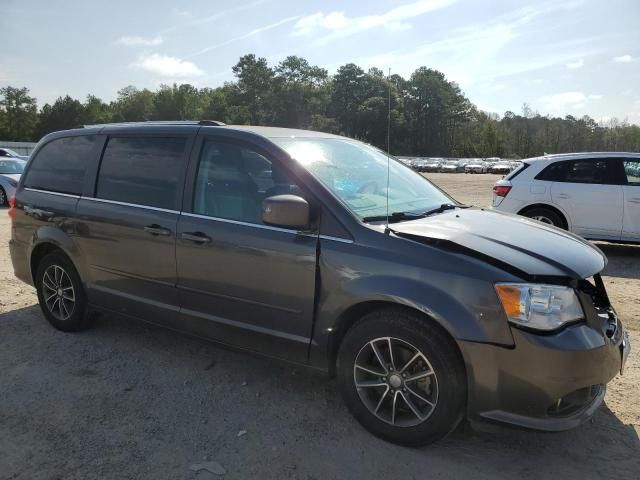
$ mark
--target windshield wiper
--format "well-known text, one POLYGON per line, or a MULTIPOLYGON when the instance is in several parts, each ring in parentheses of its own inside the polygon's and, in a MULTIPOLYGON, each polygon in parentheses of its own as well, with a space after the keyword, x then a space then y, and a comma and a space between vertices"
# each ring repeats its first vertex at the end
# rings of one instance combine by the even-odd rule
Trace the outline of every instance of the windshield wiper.
MULTIPOLYGON (((393 212, 389 214, 389 222, 391 223, 406 220, 411 220, 428 216, 434 214, 443 212, 447 210, 458 208, 469 208, 468 205, 445 203, 438 207, 421 213, 408 211, 393 212)), ((387 215, 376 215, 374 216, 369 216, 362 219, 364 222, 387 221, 387 215)))
POLYGON ((469 208, 470 205, 459 204, 443 203, 438 207, 424 212, 418 215, 421 217, 424 217, 435 214, 443 212, 447 210, 451 210, 457 208, 469 208))
MULTIPOLYGON (((391 223, 404 220, 409 220, 419 218, 423 215, 421 213, 410 212, 393 212, 389 214, 389 222, 391 223)), ((387 221, 387 215, 375 215, 373 216, 363 217, 363 222, 387 221)))

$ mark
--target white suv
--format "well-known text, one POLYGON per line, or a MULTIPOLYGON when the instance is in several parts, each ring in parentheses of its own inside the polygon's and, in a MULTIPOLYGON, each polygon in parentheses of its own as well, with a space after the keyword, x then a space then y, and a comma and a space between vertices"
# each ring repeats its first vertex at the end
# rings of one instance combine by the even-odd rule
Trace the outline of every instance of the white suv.
POLYGON ((604 153, 584 153, 549 155, 525 160, 523 165, 495 184, 493 188, 493 208, 504 212, 515 213, 568 230, 586 238, 630 242, 640 242, 640 153, 631 153, 608 152, 604 153))

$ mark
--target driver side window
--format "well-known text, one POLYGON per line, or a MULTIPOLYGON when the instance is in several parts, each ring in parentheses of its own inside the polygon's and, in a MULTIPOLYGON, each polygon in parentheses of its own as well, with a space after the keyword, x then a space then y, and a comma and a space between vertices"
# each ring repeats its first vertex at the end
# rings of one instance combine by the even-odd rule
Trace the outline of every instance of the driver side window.
POLYGON ((249 146, 245 145, 217 140, 205 140, 201 150, 194 192, 193 212, 196 214, 257 224, 262 224, 262 201, 267 197, 284 194, 293 194, 302 196, 302 192, 283 169, 249 146))

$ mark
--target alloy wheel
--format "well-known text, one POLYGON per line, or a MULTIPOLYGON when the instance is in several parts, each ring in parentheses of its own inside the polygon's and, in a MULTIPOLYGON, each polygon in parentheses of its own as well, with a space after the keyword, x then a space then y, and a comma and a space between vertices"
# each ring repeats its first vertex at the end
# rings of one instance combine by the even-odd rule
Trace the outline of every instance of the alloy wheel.
POLYGON ((411 427, 420 424, 429 418, 435 409, 438 399, 438 384, 435 372, 426 356, 418 348, 403 340, 392 337, 382 337, 371 340, 363 346, 356 357, 353 374, 356 389, 361 400, 368 410, 379 419, 391 425, 402 427, 411 427))
POLYGON ((42 280, 42 292, 46 307, 53 316, 59 320, 63 321, 69 319, 74 312, 76 300, 74 288, 70 277, 66 271, 61 267, 57 265, 51 265, 45 271, 42 280))
POLYGON ((536 215, 538 216, 533 216, 531 217, 532 219, 540 222, 543 223, 551 225, 554 225, 553 221, 547 217, 543 215, 536 215))

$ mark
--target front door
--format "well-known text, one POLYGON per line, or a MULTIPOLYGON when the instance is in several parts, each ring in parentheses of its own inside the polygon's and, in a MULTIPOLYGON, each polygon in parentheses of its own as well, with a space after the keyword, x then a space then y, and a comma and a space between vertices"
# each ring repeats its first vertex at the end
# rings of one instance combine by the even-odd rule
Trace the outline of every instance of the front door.
POLYGON ((626 177, 626 184, 624 187, 624 212, 622 240, 633 241, 637 242, 640 241, 640 160, 633 160, 623 159, 623 163, 626 177))
POLYGON ((622 227, 623 195, 623 188, 618 177, 618 165, 614 159, 586 159, 567 161, 563 181, 557 181, 552 184, 551 191, 552 201, 569 214, 573 232, 585 237, 616 240, 620 238, 622 227))
POLYGON ((182 316, 182 327, 224 343, 277 357, 298 361, 305 361, 311 336, 316 278, 316 251, 318 244, 318 231, 302 232, 263 224, 261 217, 263 199, 268 196, 286 193, 303 194, 281 163, 285 159, 274 159, 254 145, 218 136, 203 136, 196 144, 192 160, 197 167, 190 167, 191 198, 185 198, 185 209, 178 221, 177 250, 178 286, 182 316))

